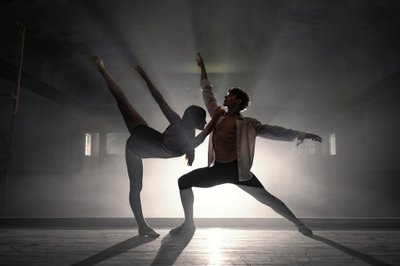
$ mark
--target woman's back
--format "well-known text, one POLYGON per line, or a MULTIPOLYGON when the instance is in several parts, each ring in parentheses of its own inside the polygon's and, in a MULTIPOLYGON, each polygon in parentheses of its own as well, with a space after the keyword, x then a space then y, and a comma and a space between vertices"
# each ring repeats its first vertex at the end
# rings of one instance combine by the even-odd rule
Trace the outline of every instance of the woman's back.
POLYGON ((169 125, 163 134, 163 144, 167 149, 177 153, 179 153, 184 154, 183 149, 184 147, 190 139, 194 137, 195 133, 194 129, 190 129, 183 127, 182 123, 181 122, 177 122, 169 125))

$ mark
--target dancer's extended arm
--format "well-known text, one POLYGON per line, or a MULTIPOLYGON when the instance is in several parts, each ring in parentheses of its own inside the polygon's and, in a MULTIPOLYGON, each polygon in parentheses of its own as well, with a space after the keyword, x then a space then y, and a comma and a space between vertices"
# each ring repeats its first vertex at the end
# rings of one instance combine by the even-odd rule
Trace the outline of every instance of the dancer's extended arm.
POLYGON ((212 115, 218 107, 217 101, 213 93, 212 87, 208 79, 208 78, 204 61, 200 53, 197 53, 198 57, 196 58, 198 66, 200 67, 201 71, 201 85, 204 103, 207 109, 209 114, 212 115))
POLYGON ((144 71, 139 65, 135 69, 145 81, 149 90, 156 102, 157 102, 168 121, 172 124, 173 123, 181 120, 180 116, 174 111, 173 111, 167 103, 164 98, 158 90, 153 84, 144 71))
POLYGON ((321 142, 322 138, 316 134, 310 133, 289 129, 283 127, 264 124, 260 123, 257 119, 251 119, 250 121, 252 125, 256 131, 258 136, 270 139, 287 141, 291 141, 297 138, 297 145, 303 143, 304 139, 312 139, 310 140, 321 142))

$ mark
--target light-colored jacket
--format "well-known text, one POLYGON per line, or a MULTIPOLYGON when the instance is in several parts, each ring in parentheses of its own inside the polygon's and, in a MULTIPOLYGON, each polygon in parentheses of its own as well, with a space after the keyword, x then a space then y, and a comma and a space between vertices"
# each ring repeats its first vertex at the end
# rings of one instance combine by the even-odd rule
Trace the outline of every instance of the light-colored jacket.
MULTIPOLYGON (((287 141, 292 141, 296 139, 303 140, 305 136, 304 132, 288 129, 282 127, 263 124, 256 119, 249 117, 243 117, 241 114, 236 120, 236 138, 239 181, 246 181, 251 179, 253 175, 250 171, 253 163, 255 148, 255 140, 257 136, 269 139, 287 141)), ((218 106, 217 102, 212 89, 212 86, 208 80, 201 80, 201 86, 204 102, 210 117, 218 106)), ((209 137, 208 162, 209 166, 213 165, 215 158, 214 149, 212 143, 213 131, 209 137)), ((217 124, 224 120, 226 116, 222 116, 218 118, 217 124)))

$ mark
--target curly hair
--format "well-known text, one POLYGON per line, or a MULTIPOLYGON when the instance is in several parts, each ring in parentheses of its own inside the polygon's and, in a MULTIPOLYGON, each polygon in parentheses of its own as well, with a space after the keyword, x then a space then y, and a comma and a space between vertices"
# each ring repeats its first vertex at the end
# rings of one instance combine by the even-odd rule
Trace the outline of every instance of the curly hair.
POLYGON ((235 95, 236 99, 240 99, 241 101, 241 102, 239 107, 240 111, 245 110, 250 104, 250 98, 247 92, 246 92, 239 87, 231 87, 233 88, 228 89, 228 94, 232 94, 235 95))

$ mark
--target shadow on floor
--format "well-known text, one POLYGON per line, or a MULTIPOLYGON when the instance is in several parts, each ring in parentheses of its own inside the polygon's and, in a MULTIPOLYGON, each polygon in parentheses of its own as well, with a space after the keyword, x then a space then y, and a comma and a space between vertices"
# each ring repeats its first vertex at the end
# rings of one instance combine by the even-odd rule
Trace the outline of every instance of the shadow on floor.
POLYGON ((166 266, 173 265, 182 252, 191 240, 194 234, 195 230, 183 233, 176 235, 168 234, 162 239, 160 248, 154 260, 151 265, 155 266, 158 265, 166 266))
POLYGON ((136 236, 128 239, 115 245, 100 252, 90 257, 73 264, 75 266, 90 265, 94 265, 98 263, 102 262, 119 255, 129 250, 137 247, 144 244, 152 241, 156 239, 156 238, 145 237, 143 236, 138 235, 136 236))
POLYGON ((333 247, 354 257, 355 257, 371 265, 377 266, 379 265, 386 266, 390 266, 390 265, 369 255, 360 252, 347 247, 325 238, 314 234, 314 235, 309 237, 311 238, 324 243, 333 247))

